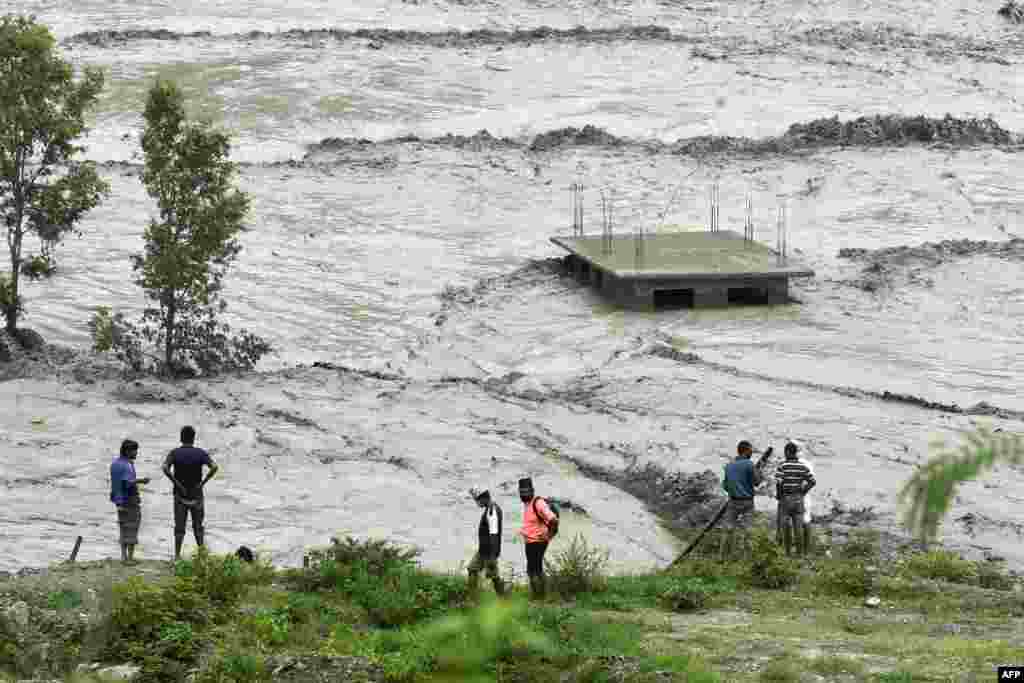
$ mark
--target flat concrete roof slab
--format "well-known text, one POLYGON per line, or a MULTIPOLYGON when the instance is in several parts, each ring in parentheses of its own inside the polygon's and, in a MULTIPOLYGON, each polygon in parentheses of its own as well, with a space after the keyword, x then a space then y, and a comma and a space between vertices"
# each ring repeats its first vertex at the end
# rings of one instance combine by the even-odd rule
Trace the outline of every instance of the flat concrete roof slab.
POLYGON ((612 238, 612 253, 604 253, 602 235, 587 235, 580 237, 551 237, 552 242, 591 264, 620 278, 635 279, 698 277, 711 279, 814 276, 813 271, 789 257, 784 265, 778 265, 776 252, 762 243, 745 241, 741 234, 733 231, 684 231, 680 232, 662 232, 645 235, 642 240, 640 259, 636 255, 636 241, 632 235, 617 235, 612 238))

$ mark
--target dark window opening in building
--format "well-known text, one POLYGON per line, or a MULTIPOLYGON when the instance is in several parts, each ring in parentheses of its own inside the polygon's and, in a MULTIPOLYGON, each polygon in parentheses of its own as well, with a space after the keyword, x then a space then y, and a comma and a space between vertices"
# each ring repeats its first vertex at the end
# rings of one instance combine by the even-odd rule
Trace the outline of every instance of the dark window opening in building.
POLYGON ((671 309, 678 308, 692 308, 694 304, 694 289, 691 288, 681 289, 655 290, 653 295, 655 308, 671 309))
POLYGON ((766 298, 762 290, 752 287, 741 287, 737 288, 728 288, 728 303, 733 304, 747 304, 760 303, 764 302, 766 298))

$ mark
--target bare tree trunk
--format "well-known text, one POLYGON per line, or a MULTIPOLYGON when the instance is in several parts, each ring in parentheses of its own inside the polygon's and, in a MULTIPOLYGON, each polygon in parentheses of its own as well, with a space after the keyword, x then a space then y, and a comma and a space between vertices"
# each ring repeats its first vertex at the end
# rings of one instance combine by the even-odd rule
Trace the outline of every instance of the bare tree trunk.
POLYGON ((13 335, 16 331, 18 313, 17 306, 19 290, 21 252, 22 242, 22 218, 20 210, 16 216, 16 224, 13 229, 13 233, 9 233, 9 243, 11 260, 10 305, 5 312, 7 331, 13 335))
POLYGON ((172 375, 172 365, 175 346, 173 342, 176 320, 176 308, 173 290, 168 290, 164 293, 167 300, 167 313, 165 317, 165 371, 168 375, 172 375))

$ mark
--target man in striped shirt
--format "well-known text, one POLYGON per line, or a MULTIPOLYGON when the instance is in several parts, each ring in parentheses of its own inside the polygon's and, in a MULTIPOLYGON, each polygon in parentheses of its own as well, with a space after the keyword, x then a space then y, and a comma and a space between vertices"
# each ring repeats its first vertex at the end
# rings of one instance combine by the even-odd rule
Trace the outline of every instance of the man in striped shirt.
POLYGON ((798 553, 802 556, 806 554, 806 537, 804 533, 804 518, 805 510, 804 497, 816 484, 814 477, 807 465, 801 462, 797 456, 798 447, 790 441, 785 447, 785 461, 778 466, 776 473, 776 491, 779 504, 780 525, 782 529, 787 555, 792 553, 794 535, 798 553))

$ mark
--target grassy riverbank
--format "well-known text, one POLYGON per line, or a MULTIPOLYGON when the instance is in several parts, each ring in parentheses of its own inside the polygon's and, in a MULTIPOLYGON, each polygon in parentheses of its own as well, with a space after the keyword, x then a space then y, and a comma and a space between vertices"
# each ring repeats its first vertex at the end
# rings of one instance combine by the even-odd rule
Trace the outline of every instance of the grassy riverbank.
POLYGON ((414 555, 384 542, 341 542, 312 552, 308 569, 277 569, 263 564, 242 565, 234 557, 198 556, 174 565, 150 561, 128 568, 112 561, 55 567, 44 573, 0 580, 0 662, 10 681, 34 676, 81 682, 103 680, 95 674, 73 673, 80 662, 132 663, 142 667, 141 680, 219 683, 250 681, 614 681, 770 681, 945 682, 989 679, 995 665, 1024 662, 1024 594, 1017 579, 1001 572, 993 562, 973 563, 941 551, 881 559, 876 536, 863 531, 842 548, 820 544, 813 558, 798 564, 785 559, 763 531, 756 538, 751 558, 718 562, 714 553, 688 561, 670 573, 605 577, 601 553, 578 539, 559 539, 552 550, 552 594, 543 602, 528 602, 522 586, 500 603, 489 594, 470 596, 464 577, 431 573, 418 568, 414 555), (864 605, 870 595, 881 599, 877 608, 864 605))

